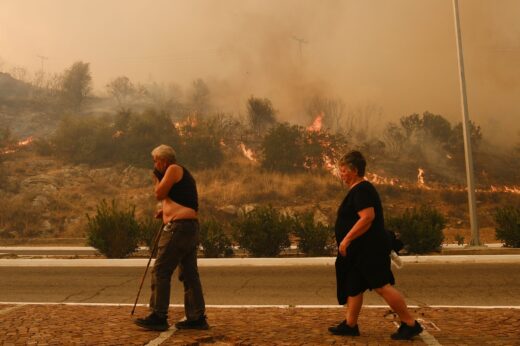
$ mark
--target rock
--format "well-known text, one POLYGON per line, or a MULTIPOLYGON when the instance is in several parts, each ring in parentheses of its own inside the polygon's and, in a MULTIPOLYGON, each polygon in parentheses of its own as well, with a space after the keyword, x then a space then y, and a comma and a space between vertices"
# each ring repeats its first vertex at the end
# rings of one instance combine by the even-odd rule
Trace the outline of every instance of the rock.
POLYGON ((236 206, 232 205, 226 205, 228 206, 224 206, 217 209, 227 214, 233 215, 237 215, 238 213, 238 209, 236 206))
POLYGON ((143 187, 151 185, 152 181, 151 178, 151 174, 150 170, 128 166, 121 173, 121 180, 120 185, 123 187, 143 187))
POLYGON ((254 210, 259 205, 256 203, 250 203, 248 204, 244 204, 240 209, 239 213, 247 214, 248 213, 254 210))
POLYGON ((50 203, 48 198, 43 195, 38 195, 33 199, 32 203, 31 203, 34 208, 46 208, 50 203))
POLYGON ((44 174, 40 175, 27 178, 22 181, 20 186, 22 190, 33 191, 41 194, 46 195, 52 194, 58 191, 59 184, 54 176, 48 175, 44 174))

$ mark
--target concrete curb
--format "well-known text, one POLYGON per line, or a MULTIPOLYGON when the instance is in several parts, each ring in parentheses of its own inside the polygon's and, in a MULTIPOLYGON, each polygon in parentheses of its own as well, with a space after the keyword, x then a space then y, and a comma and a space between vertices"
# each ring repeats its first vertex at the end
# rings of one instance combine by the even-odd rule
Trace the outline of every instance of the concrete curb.
MULTIPOLYGON (((134 259, 54 259, 50 258, 40 259, 29 259, 20 258, 16 259, 0 259, 0 267, 142 267, 146 266, 148 259, 144 258, 134 259)), ((304 258, 216 258, 214 259, 202 258, 198 260, 199 267, 230 267, 253 266, 261 267, 280 266, 333 266, 335 262, 335 257, 306 257, 304 258)), ((411 263, 492 263, 520 263, 520 255, 445 255, 441 256, 405 256, 401 257, 404 264, 411 263)))

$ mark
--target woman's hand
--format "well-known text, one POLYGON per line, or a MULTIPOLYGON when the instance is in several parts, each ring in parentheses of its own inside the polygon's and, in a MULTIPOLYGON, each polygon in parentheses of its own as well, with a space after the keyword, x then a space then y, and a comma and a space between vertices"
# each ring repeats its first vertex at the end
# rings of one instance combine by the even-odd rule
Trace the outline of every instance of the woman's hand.
POLYGON ((347 254, 347 249, 350 244, 350 242, 346 240, 346 238, 342 240, 339 246, 339 252, 344 258, 347 254))

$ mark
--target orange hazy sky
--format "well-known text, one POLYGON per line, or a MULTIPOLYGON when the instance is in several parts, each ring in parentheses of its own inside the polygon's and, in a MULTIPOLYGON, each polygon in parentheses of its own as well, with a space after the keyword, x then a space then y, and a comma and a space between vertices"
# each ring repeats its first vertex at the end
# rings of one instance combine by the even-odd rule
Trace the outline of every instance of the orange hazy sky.
MULTIPOLYGON (((249 95, 271 98, 282 119, 295 120, 302 111, 302 100, 317 93, 331 97, 341 97, 351 109, 371 105, 381 108, 384 120, 395 120, 404 115, 429 111, 443 115, 453 122, 460 121, 461 116, 452 0, 345 0, 341 1, 275 0, 193 0, 189 1, 161 0, 0 0, 0 71, 8 72, 15 66, 22 66, 32 73, 43 67, 46 72, 60 72, 78 60, 90 62, 95 91, 104 93, 104 85, 113 78, 126 74, 134 82, 176 83, 186 87, 194 78, 203 78, 210 86, 217 106, 225 110, 241 111, 249 95)), ((520 0, 460 0, 460 8, 468 91, 470 117, 483 127, 484 134, 500 144, 510 144, 520 139, 520 0)))

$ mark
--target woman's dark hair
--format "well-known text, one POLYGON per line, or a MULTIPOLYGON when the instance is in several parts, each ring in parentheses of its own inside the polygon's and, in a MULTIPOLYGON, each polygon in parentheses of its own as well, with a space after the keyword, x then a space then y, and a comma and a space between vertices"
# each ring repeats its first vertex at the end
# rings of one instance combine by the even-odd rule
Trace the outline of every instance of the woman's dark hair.
POLYGON ((366 163, 366 161, 364 157, 361 152, 357 151, 351 151, 343 156, 340 160, 339 163, 340 166, 347 166, 351 169, 356 169, 357 171, 358 176, 363 177, 365 173, 366 163))

